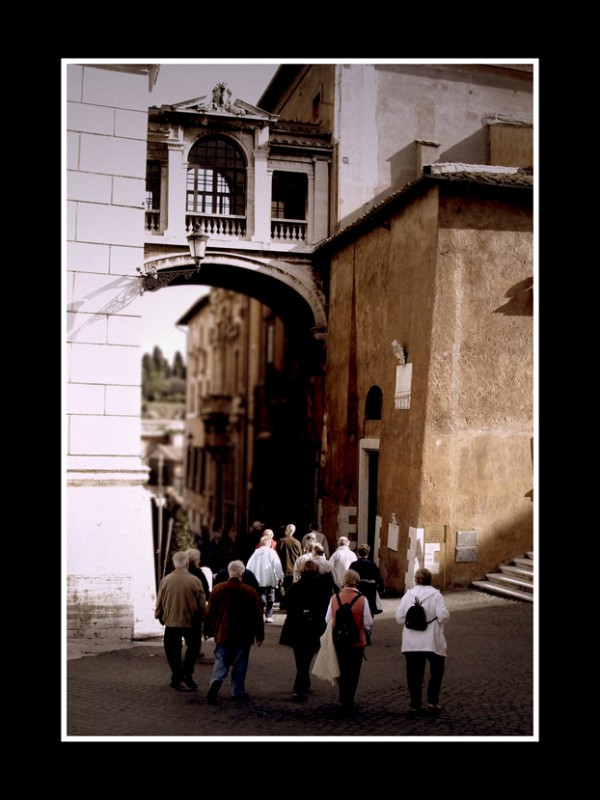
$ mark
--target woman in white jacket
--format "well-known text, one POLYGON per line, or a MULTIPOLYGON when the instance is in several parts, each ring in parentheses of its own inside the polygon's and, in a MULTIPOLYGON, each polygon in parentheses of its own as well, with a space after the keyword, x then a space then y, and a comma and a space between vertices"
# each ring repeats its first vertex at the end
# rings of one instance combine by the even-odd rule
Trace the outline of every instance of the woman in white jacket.
POLYGON ((275 589, 283 580, 284 573, 280 558, 271 545, 272 531, 265 531, 259 546, 250 557, 246 565, 247 569, 254 573, 259 585, 259 593, 264 610, 266 623, 273 623, 273 609, 275 597, 275 589))
POLYGON ((396 611, 395 618, 398 624, 404 624, 407 612, 417 598, 425 611, 427 626, 425 630, 414 630, 404 626, 402 634, 402 644, 401 649, 405 657, 407 680, 410 699, 409 714, 416 715, 421 713, 423 686, 426 662, 428 662, 430 675, 427 690, 428 714, 435 716, 440 713, 439 696, 444 673, 447 644, 444 634, 444 624, 450 616, 440 591, 432 586, 432 573, 423 567, 415 572, 415 586, 404 594, 396 611))

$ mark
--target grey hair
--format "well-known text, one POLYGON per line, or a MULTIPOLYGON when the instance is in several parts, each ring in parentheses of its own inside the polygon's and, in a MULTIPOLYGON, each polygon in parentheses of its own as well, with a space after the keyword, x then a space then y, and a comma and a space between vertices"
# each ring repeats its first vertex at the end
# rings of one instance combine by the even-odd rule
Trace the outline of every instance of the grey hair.
POLYGON ((241 577, 246 569, 243 561, 239 560, 234 560, 228 564, 227 568, 229 577, 241 577))
POLYGON ((200 562, 201 555, 199 550, 194 548, 190 548, 185 551, 184 552, 187 557, 189 561, 195 564, 199 564, 200 562))
POLYGON ((172 558, 173 564, 177 567, 187 565, 188 561, 188 557, 186 553, 181 551, 179 551, 174 554, 172 558))
POLYGON ((319 556, 324 555, 324 549, 321 544, 315 543, 312 550, 313 554, 319 556))
POLYGON ((338 545, 342 546, 345 545, 349 545, 349 540, 347 537, 343 536, 338 538, 338 545))
POLYGON ((296 527, 294 524, 289 524, 286 526, 285 533, 287 535, 292 535, 295 533, 296 527))

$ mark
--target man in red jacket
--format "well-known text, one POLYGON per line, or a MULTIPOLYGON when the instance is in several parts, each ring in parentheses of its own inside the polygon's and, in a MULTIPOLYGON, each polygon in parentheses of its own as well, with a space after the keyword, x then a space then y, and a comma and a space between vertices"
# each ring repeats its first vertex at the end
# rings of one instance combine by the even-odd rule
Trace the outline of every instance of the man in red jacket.
POLYGON ((259 647, 264 640, 264 625, 261 601, 256 590, 241 581, 246 567, 242 561, 236 560, 228 564, 228 580, 213 586, 208 605, 204 629, 205 635, 215 637, 214 663, 207 700, 210 704, 214 704, 222 684, 231 668, 231 692, 233 700, 242 701, 249 699, 245 686, 245 680, 249 663, 250 649, 255 640, 259 647))

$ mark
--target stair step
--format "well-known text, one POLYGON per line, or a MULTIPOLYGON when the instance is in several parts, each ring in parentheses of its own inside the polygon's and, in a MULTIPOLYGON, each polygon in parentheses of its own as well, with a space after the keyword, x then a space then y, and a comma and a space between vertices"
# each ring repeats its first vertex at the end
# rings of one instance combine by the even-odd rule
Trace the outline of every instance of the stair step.
POLYGON ((527 555, 527 557, 533 560, 534 558, 534 551, 528 551, 526 555, 527 555))
POLYGON ((490 581, 473 581, 471 586, 484 591, 510 598, 524 600, 530 602, 534 602, 534 597, 532 592, 526 592, 516 589, 512 589, 490 581))
POLYGON ((529 558, 514 558, 513 561, 515 565, 523 567, 530 568, 533 570, 534 566, 534 562, 529 558))
POLYGON ((529 568, 529 569, 519 566, 514 565, 500 565, 499 570, 504 573, 517 576, 526 579, 533 581, 534 576, 533 569, 529 568))
POLYGON ((524 580, 506 573, 501 572, 499 573, 490 573, 486 574, 486 578, 490 581, 498 584, 507 586, 511 588, 518 588, 524 591, 533 591, 533 582, 530 580, 524 580))

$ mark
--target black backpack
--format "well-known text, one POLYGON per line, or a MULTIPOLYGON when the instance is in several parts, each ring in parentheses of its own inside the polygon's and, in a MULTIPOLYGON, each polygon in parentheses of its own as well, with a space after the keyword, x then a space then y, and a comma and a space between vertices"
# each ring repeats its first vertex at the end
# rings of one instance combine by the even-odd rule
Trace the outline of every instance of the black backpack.
POLYGON ((415 597, 414 603, 407 611, 405 619, 405 626, 411 630, 425 631, 430 623, 438 617, 435 617, 431 620, 427 621, 425 611, 419 599, 415 597))
POLYGON ((335 647, 347 647, 358 643, 359 639, 359 632, 352 611, 352 607, 357 600, 363 595, 358 592, 350 603, 342 603, 338 592, 336 592, 339 607, 335 615, 335 620, 332 632, 335 647))

